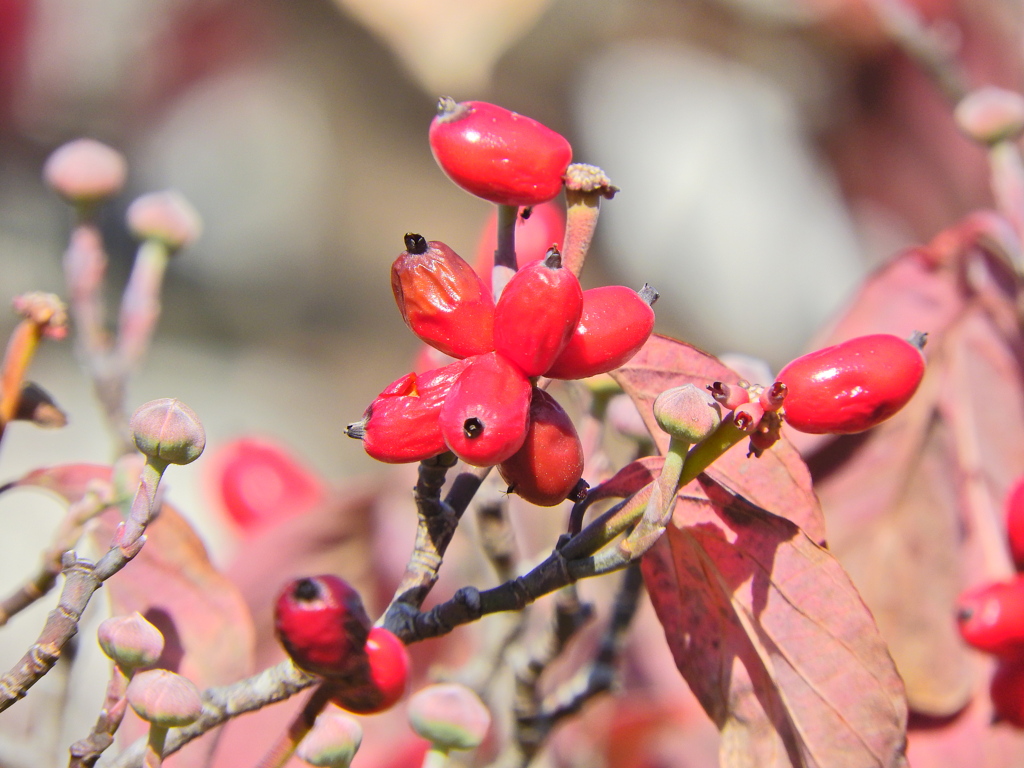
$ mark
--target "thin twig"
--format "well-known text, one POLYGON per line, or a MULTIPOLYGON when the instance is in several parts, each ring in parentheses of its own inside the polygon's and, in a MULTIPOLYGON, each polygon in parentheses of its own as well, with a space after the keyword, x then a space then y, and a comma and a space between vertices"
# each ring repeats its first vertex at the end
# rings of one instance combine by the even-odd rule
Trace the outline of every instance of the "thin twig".
POLYGON ((39 568, 22 583, 19 587, 0 603, 0 626, 4 626, 15 615, 46 595, 52 588, 61 572, 64 553, 73 548, 81 536, 85 524, 110 506, 112 493, 109 484, 98 484, 88 488, 82 498, 70 505, 55 535, 52 543, 43 554, 39 568))

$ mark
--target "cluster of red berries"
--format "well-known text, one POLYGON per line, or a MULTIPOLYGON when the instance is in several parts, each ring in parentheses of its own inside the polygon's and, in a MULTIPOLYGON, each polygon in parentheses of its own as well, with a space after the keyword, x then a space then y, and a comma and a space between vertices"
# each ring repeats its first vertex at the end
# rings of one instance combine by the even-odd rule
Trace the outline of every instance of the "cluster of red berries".
POLYGON ((390 708, 405 694, 409 673, 409 659, 404 645, 393 633, 382 627, 373 627, 358 593, 343 579, 331 574, 296 579, 286 585, 276 600, 274 614, 276 635, 296 666, 310 673, 323 677, 331 686, 333 702, 343 709, 360 714, 376 713, 390 708))
MULTIPOLYGON (((563 266, 557 246, 549 249, 545 259, 529 263, 514 274, 495 301, 487 282, 449 246, 407 233, 404 250, 392 264, 391 279, 395 300, 406 324, 425 343, 456 360, 443 367, 404 376, 386 387, 366 410, 361 421, 349 425, 346 434, 361 439, 369 456, 394 463, 422 461, 449 450, 473 466, 495 466, 514 493, 542 507, 558 504, 580 486, 584 460, 581 443, 569 416, 551 396, 535 386, 536 378, 579 379, 610 371, 628 361, 645 343, 653 329, 655 292, 647 286, 640 292, 618 285, 583 291, 576 275, 563 266)), ((572 151, 565 139, 539 123, 491 104, 444 100, 430 130, 430 145, 442 169, 463 189, 504 206, 531 206, 546 202, 560 192, 572 151)))
POLYGON ((996 717, 1019 728, 1024 728, 1024 476, 1015 483, 1008 495, 1004 507, 1008 545, 1018 573, 1010 580, 985 583, 967 590, 959 596, 956 617, 961 635, 968 644, 997 657, 998 663, 990 685, 990 695, 996 717))

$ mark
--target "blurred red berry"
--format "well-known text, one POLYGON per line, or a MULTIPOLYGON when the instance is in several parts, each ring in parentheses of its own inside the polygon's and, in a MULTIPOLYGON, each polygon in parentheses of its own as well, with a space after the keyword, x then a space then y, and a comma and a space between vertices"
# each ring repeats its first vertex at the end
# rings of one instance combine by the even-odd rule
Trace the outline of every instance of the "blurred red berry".
POLYGON ((1018 576, 1009 581, 984 584, 963 592, 957 602, 957 621, 960 632, 966 642, 977 649, 1000 656, 1017 654, 1024 651, 1024 576, 1018 576))
POLYGON ((1017 656, 1000 659, 990 684, 990 692, 995 718, 999 721, 1006 722, 1018 728, 1024 728, 1024 656, 1017 656))
POLYGON ((1024 571, 1024 475, 1012 485, 1007 495, 1004 506, 1007 536, 1011 556, 1018 571, 1024 571))
POLYGON ((322 503, 328 493, 324 482, 279 445, 271 440, 253 437, 243 437, 221 445, 212 458, 208 471, 216 499, 234 523, 246 533, 282 520, 308 512, 322 503))

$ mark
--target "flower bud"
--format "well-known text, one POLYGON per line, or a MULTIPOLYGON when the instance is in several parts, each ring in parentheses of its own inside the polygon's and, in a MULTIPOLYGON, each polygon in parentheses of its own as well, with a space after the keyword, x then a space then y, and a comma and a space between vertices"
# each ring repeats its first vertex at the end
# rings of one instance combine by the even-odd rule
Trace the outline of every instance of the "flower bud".
POLYGON ((134 676, 126 691, 127 701, 139 717, 153 725, 170 728, 188 725, 196 721, 202 713, 202 703, 199 691, 192 682, 178 674, 162 669, 155 669, 142 672, 134 676))
POLYGON ((361 744, 363 733, 362 727, 356 719, 342 712, 326 711, 320 714, 310 732, 305 736, 297 747, 296 754, 303 760, 311 765, 326 768, 348 768, 361 744))
POLYGON ((55 294, 35 291, 21 294, 14 298, 12 304, 15 312, 40 328, 43 335, 56 339, 65 338, 67 331, 68 320, 66 304, 55 294))
POLYGON ((198 238, 201 231, 201 221, 199 215, 192 205, 180 194, 175 191, 163 191, 143 195, 132 202, 127 211, 126 218, 129 229, 138 239, 156 240, 162 243, 172 252, 191 244, 198 238))
POLYGON ((116 663, 125 674, 129 674, 136 669, 153 665, 159 658, 164 648, 164 638, 161 632, 137 611, 129 615, 112 617, 103 621, 98 628, 99 643, 104 653, 116 663))
POLYGON ((955 110, 956 121, 963 132, 980 143, 990 145, 1002 141, 1012 141, 1019 137, 1024 129, 1024 96, 1018 93, 993 86, 978 89, 970 93, 960 101, 955 110))
POLYGON ((67 422, 66 414, 47 391, 34 382, 28 381, 23 383, 14 418, 16 420, 31 422, 37 426, 44 428, 58 428, 66 426, 67 422))
POLYGON ((691 383, 667 390, 657 397, 653 407, 655 417, 660 427, 670 435, 691 444, 698 443, 713 432, 721 422, 721 407, 707 390, 702 389, 691 383))
POLYGON ((129 426, 133 433, 135 443, 139 450, 148 457, 172 464, 187 464, 200 457, 205 446, 205 431, 198 417, 193 410, 176 399, 162 398, 145 404, 136 411, 131 420, 129 426))
POLYGON ((93 139, 83 138, 66 143, 53 152, 44 165, 43 175, 46 182, 53 190, 70 202, 80 204, 93 203, 113 196, 123 187, 127 173, 127 164, 123 154, 93 139))
POLYGON ((487 734, 491 721, 490 713, 477 694, 464 685, 452 683, 431 685, 419 691, 408 700, 408 717, 413 730, 440 748, 465 750, 477 747, 487 734))

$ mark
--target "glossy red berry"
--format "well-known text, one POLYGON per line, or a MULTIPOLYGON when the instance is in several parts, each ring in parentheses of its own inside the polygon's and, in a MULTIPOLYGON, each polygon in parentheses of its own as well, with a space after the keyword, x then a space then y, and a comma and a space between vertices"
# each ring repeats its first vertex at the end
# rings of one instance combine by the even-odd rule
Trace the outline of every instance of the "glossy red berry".
POLYGON ((1015 656, 1000 659, 990 683, 990 695, 996 720, 1010 724, 1018 728, 1024 728, 1024 656, 1015 656))
POLYGON ((427 241, 419 234, 407 234, 405 238, 406 248, 392 264, 391 281, 395 299, 404 321, 419 338, 444 353, 456 358, 485 353, 494 349, 493 338, 494 304, 490 289, 467 262, 441 241, 427 241))
POLYGON ((557 249, 552 249, 544 260, 532 263, 517 272, 506 285, 496 306, 494 336, 495 350, 516 365, 528 377, 539 376, 547 370, 565 347, 577 326, 583 309, 583 293, 577 277, 561 265, 561 257, 557 249))
POLYGON ((563 502, 578 485, 585 467, 582 445, 571 419, 554 398, 545 391, 534 388, 530 408, 530 424, 524 444, 515 454, 498 465, 499 473, 509 487, 509 491, 538 506, 553 506, 563 502))
POLYGON ((411 373, 393 382, 368 406, 361 421, 349 424, 346 429, 346 435, 361 440, 368 455, 380 461, 390 463, 410 463, 433 457, 447 450, 439 420, 443 404, 459 375, 466 367, 468 361, 458 360, 448 365, 421 374, 411 373))
POLYGON ((327 494, 326 486, 319 478, 276 443, 267 439, 243 437, 220 446, 207 467, 216 499, 235 524, 244 532, 251 532, 276 522, 310 511, 322 503, 327 494))
POLYGON ((333 575, 321 575, 296 579, 287 584, 277 598, 274 611, 275 633, 296 666, 314 674, 331 677, 349 674, 363 664, 362 653, 370 631, 371 623, 358 593, 345 580, 333 575))
POLYGON ((621 366, 634 356, 649 338, 654 326, 654 312, 651 305, 657 298, 657 292, 647 286, 639 293, 625 286, 605 286, 584 291, 581 317, 565 347, 544 374, 548 377, 562 379, 581 379, 610 371, 621 366))
POLYGON ((440 411, 440 428, 446 444, 462 461, 475 466, 491 466, 506 460, 522 446, 527 434, 531 393, 530 382, 517 367, 495 352, 466 359, 466 367, 455 381, 440 411))
POLYGON ((1012 486, 1006 498, 1004 506, 1007 536, 1010 552, 1013 560, 1018 571, 1024 571, 1024 476, 1021 476, 1012 486))
POLYGON ((957 620, 960 633, 966 642, 977 649, 1000 656, 1010 655, 1024 652, 1024 576, 1018 576, 1009 581, 985 584, 966 591, 959 597, 957 604, 957 620))
MULTIPOLYGON (((517 217, 515 229, 516 262, 519 269, 545 257, 552 246, 562 250, 566 220, 564 204, 558 201, 550 201, 522 210, 517 217)), ((474 267, 486 284, 490 285, 497 239, 497 209, 493 207, 478 242, 474 267)))
POLYGON ((856 338, 800 357, 786 365, 775 379, 787 386, 784 410, 786 422, 799 431, 815 434, 851 434, 870 429, 895 414, 910 400, 923 378, 925 363, 919 347, 893 335, 875 334, 856 338))
POLYGON ((562 190, 564 172, 572 159, 572 149, 565 138, 537 121, 493 104, 475 101, 457 103, 446 97, 439 100, 438 111, 430 126, 429 141, 435 160, 449 178, 468 192, 495 203, 514 206, 531 206, 550 200, 562 190))
POLYGON ((347 711, 359 714, 373 714, 389 709, 403 697, 408 685, 410 663, 406 647, 398 637, 383 627, 373 627, 370 631, 364 650, 368 665, 368 673, 361 679, 351 679, 338 688, 331 701, 347 711))

